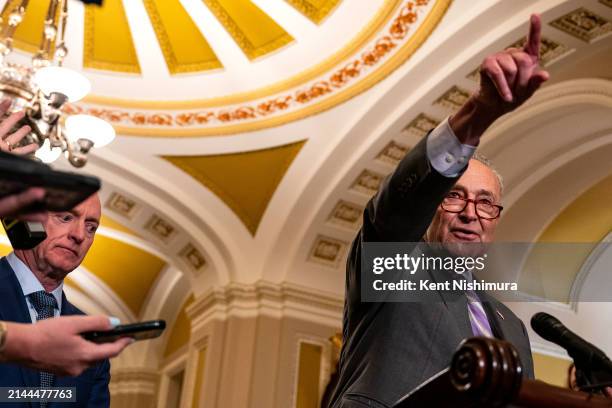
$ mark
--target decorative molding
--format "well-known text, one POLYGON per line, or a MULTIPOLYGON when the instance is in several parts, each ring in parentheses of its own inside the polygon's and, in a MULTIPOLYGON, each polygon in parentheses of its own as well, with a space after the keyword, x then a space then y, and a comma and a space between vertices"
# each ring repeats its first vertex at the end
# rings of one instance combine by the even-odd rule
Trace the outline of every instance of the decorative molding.
POLYGON ((314 262, 330 267, 337 268, 341 259, 344 255, 348 246, 346 242, 330 237, 318 235, 315 240, 309 255, 308 260, 314 262))
POLYGON ((431 117, 424 113, 420 113, 417 117, 410 122, 401 132, 403 135, 410 136, 415 136, 418 138, 424 137, 427 133, 438 125, 441 121, 431 117))
POLYGON ((133 200, 117 192, 113 192, 107 201, 105 207, 129 219, 132 219, 139 209, 139 205, 133 200))
MULTIPOLYGON (((561 58, 568 55, 574 51, 563 44, 542 35, 541 40, 540 51, 539 56, 541 65, 545 67, 548 66, 557 61, 561 58)), ((523 48, 526 43, 527 37, 523 37, 508 47, 509 48, 523 48)))
POLYGON ((195 271, 200 272, 206 267, 207 263, 205 258, 200 252, 193 244, 189 243, 179 252, 179 256, 191 269, 195 271))
POLYGON ((354 230, 359 227, 364 208, 358 205, 346 201, 340 200, 336 205, 329 216, 328 219, 330 223, 342 226, 354 230))
POLYGON ((124 135, 134 135, 186 137, 230 134, 261 129, 286 123, 326 110, 359 94, 373 86, 388 75, 412 55, 430 34, 447 10, 451 0, 411 0, 403 3, 396 15, 382 34, 363 49, 358 50, 325 73, 306 82, 296 83, 290 91, 257 100, 248 100, 246 104, 225 106, 215 109, 191 111, 137 111, 79 104, 67 104, 64 111, 68 114, 86 113, 101 118, 115 124, 118 132, 124 135), (407 35, 417 26, 414 35, 407 35))
POLYGON ((459 87, 455 85, 449 89, 434 102, 434 104, 450 110, 453 112, 457 111, 468 99, 470 96, 470 92, 459 87))
POLYGON ((377 192, 380 184, 384 178, 384 175, 375 172, 367 169, 364 169, 352 184, 350 189, 366 195, 369 197, 377 192))
POLYGON ((157 391, 157 386, 160 379, 159 373, 155 370, 144 368, 119 368, 121 369, 112 370, 111 381, 109 385, 109 388, 111 395, 126 394, 142 394, 155 395, 157 391))
POLYGON ((177 234, 177 229, 167 221, 163 219, 157 214, 153 214, 149 219, 144 226, 144 229, 152 233, 155 237, 164 242, 167 243, 177 234))
POLYGON ((595 41, 612 32, 612 22, 585 8, 581 7, 551 22, 550 25, 574 37, 589 43, 595 41))
POLYGON ((285 283, 279 284, 260 280, 253 284, 247 284, 231 283, 225 287, 212 289, 197 298, 191 305, 186 308, 186 312, 192 324, 192 334, 200 329, 211 320, 225 320, 231 317, 239 317, 246 318, 264 315, 277 318, 291 317, 322 324, 340 327, 342 317, 344 301, 343 297, 299 285, 285 283))
POLYGON ((410 150, 408 146, 398 143, 392 140, 383 149, 375 158, 380 161, 391 165, 396 166, 399 162, 407 153, 410 150))

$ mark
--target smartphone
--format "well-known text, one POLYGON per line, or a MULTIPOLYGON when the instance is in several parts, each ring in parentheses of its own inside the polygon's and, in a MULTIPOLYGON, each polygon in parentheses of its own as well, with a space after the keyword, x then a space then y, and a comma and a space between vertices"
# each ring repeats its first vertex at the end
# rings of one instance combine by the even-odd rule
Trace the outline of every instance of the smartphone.
POLYGON ((113 329, 106 331, 94 331, 81 333, 81 336, 87 340, 97 343, 102 343, 113 342, 124 337, 130 337, 136 340, 143 340, 156 338, 160 336, 166 327, 166 322, 163 320, 152 320, 154 321, 149 321, 117 326, 113 329))
POLYGON ((9 154, 4 152, 0 152, 0 198, 21 192, 30 187, 42 187, 47 191, 43 202, 34 204, 31 208, 27 208, 23 212, 46 210, 53 211, 65 211, 71 209, 100 189, 101 184, 99 179, 92 176, 53 170, 47 165, 30 159, 9 154))

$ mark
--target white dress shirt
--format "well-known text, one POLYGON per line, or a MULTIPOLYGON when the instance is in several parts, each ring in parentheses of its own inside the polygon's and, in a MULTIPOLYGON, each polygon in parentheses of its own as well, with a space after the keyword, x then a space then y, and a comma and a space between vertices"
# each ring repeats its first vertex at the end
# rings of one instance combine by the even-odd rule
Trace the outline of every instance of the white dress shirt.
MULTIPOLYGON (((11 252, 6 258, 9 264, 15 273, 25 297, 32 322, 36 322, 38 315, 28 296, 30 294, 39 291, 43 291, 45 290, 41 283, 26 265, 16 256, 14 252, 11 252)), ((62 304, 62 299, 63 281, 56 289, 51 292, 57 302, 57 307, 54 311, 54 316, 56 317, 60 315, 62 304)))
POLYGON ((475 152, 476 147, 471 145, 461 144, 450 126, 447 118, 438 125, 435 129, 431 131, 427 140, 427 157, 433 168, 441 174, 447 177, 456 177, 467 165, 469 160, 475 152))

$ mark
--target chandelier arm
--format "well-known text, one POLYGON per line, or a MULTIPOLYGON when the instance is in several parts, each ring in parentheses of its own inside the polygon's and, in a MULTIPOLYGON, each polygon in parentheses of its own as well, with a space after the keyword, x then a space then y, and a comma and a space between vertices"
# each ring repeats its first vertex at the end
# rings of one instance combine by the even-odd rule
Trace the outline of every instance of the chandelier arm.
POLYGON ((33 64, 36 69, 44 66, 48 66, 50 62, 51 47, 55 45, 55 41, 57 37, 58 7, 58 0, 51 0, 47 12, 40 44, 39 49, 33 58, 33 64))
MULTIPOLYGON (((0 42, 2 45, 1 49, 0 49, 2 56, 6 56, 12 51, 13 37, 17 27, 22 22, 25 11, 28 4, 29 0, 21 0, 21 2, 9 13, 8 24, 4 25, 2 32, 2 39, 0 42)), ((11 2, 10 0, 7 0, 1 14, 5 15, 11 2)))
POLYGON ((55 52, 55 57, 59 66, 61 67, 66 56, 68 52, 68 50, 65 44, 65 32, 67 23, 68 13, 68 0, 61 0, 61 10, 58 26, 58 38, 56 41, 57 46, 55 52))

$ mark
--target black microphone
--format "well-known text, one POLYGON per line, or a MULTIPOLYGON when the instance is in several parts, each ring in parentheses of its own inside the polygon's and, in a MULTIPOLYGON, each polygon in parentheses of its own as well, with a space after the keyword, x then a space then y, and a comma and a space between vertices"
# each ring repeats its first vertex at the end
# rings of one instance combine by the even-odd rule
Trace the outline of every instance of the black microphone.
POLYGON ((575 362, 577 366, 581 365, 590 370, 602 370, 612 375, 612 362, 603 351, 580 337, 567 328, 555 317, 543 312, 539 312, 532 317, 531 322, 531 326, 541 337, 558 345, 565 349, 575 362))

